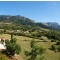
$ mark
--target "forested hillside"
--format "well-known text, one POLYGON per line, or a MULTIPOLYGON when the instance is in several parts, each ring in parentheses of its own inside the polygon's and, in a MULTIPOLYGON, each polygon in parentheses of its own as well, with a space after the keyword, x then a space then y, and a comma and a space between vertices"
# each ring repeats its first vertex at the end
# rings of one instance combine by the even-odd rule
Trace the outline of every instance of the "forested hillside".
MULTIPOLYGON (((49 29, 53 29, 60 30, 60 25, 58 23, 54 22, 45 22, 47 23, 38 22, 38 23, 31 19, 18 15, 14 16, 8 15, 0 15, 0 28, 1 28, 5 27, 3 28, 8 27, 6 28, 11 27, 13 27, 13 23, 15 27, 16 26, 19 27, 19 26, 22 27, 20 26, 25 26, 30 28, 31 27, 42 28, 49 29), (1 27, 1 25, 2 25, 2 26, 1 27), (17 25, 18 25, 18 26, 17 26, 17 25)), ((21 28, 19 28, 19 29, 20 29, 21 28)))

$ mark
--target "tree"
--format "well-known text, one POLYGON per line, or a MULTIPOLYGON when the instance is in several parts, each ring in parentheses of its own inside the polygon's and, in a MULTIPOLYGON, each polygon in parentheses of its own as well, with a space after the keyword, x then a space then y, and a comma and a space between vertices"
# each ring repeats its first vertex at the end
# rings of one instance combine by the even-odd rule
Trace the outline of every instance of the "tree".
POLYGON ((13 39, 13 33, 11 33, 11 39, 13 39))
MULTIPOLYGON (((44 49, 42 47, 38 47, 35 43, 36 43, 33 39, 30 44, 31 48, 31 49, 30 53, 29 51, 25 51, 25 55, 28 56, 30 56, 29 60, 35 60, 39 54, 40 56, 44 53, 44 49)), ((40 58, 42 59, 41 56, 40 58)))
POLYGON ((56 46, 52 45, 51 46, 51 50, 52 50, 56 52, 56 46))
POLYGON ((12 40, 6 42, 6 46, 8 54, 12 55, 17 54, 19 54, 21 50, 20 46, 16 43, 16 39, 12 39, 12 40))
POLYGON ((6 33, 6 29, 4 29, 4 35, 6 33))
POLYGON ((31 48, 35 47, 35 41, 33 40, 32 39, 30 44, 31 48))
POLYGON ((40 60, 44 60, 44 58, 43 54, 45 51, 44 47, 43 49, 42 47, 42 45, 39 49, 40 60))
POLYGON ((60 45, 60 41, 59 40, 56 44, 56 45, 60 45))

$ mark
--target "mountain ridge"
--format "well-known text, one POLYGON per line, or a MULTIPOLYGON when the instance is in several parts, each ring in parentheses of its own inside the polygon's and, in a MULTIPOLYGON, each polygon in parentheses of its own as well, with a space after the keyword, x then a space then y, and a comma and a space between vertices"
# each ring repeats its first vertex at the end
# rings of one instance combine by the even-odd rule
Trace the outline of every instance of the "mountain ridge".
POLYGON ((6 22, 11 23, 11 22, 14 23, 21 25, 28 25, 33 26, 37 26, 48 29, 53 29, 60 30, 60 25, 56 22, 38 22, 38 23, 31 19, 27 18, 23 16, 18 15, 12 16, 14 15, 0 15, 0 22, 4 22, 8 23, 6 22))

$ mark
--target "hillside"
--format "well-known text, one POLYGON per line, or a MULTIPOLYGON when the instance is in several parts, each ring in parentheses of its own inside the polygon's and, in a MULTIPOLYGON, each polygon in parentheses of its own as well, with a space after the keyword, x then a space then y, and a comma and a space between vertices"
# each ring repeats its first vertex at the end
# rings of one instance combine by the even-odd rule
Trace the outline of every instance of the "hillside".
MULTIPOLYGON (((60 31, 55 30, 55 29, 60 29, 59 26, 60 28, 60 25, 58 23, 52 22, 48 22, 44 23, 40 22, 41 23, 36 23, 35 21, 25 17, 17 15, 18 16, 13 16, 1 15, 0 18, 0 38, 4 38, 8 40, 9 39, 13 36, 13 38, 16 38, 16 43, 21 47, 21 53, 20 53, 15 57, 19 59, 17 60, 21 59, 22 60, 28 60, 26 59, 30 58, 25 55, 25 51, 29 51, 30 52, 31 51, 31 47, 30 46, 31 40, 33 40, 33 38, 36 43, 36 48, 37 46, 40 47, 41 46, 42 47, 46 50, 44 54, 45 59, 50 60, 59 60, 60 55, 59 51, 60 53, 60 50, 57 49, 60 47, 60 45, 57 45, 57 40, 59 43, 60 39, 60 31), (51 47, 54 46, 57 51, 53 50, 51 50, 51 47), (54 30, 50 30, 50 29, 54 29, 54 30)), ((11 48, 12 48, 11 52, 13 50, 14 50, 12 53, 11 54, 15 51, 14 49, 18 49, 16 48, 14 48, 12 45, 12 44, 8 44, 8 46, 6 44, 7 48, 9 45, 11 45, 11 47, 8 51, 10 51, 11 48)), ((40 60, 39 56, 38 54, 35 60, 40 60)), ((13 42, 14 47, 16 45, 14 44, 15 42, 13 42)), ((12 39, 11 41, 13 41, 12 39)), ((38 51, 37 49, 36 51, 38 51)))
POLYGON ((21 16, 18 15, 14 16, 4 15, 0 15, 0 22, 12 22, 18 24, 26 25, 30 25, 34 24, 34 21, 28 18, 21 16))
POLYGON ((11 16, 11 15, 0 15, 0 28, 3 28, 3 27, 12 27, 12 26, 17 26, 17 27, 19 26, 21 27, 23 25, 23 26, 28 26, 30 28, 30 27, 36 27, 36 28, 45 28, 45 29, 56 29, 56 30, 60 30, 60 25, 58 23, 55 22, 46 22, 46 23, 42 23, 41 21, 40 23, 38 22, 37 24, 34 20, 22 16, 24 16, 16 15, 16 16, 11 16), (1 26, 1 25, 3 25, 1 26), (17 25, 19 25, 17 26, 17 25))
POLYGON ((41 23, 36 23, 36 25, 37 25, 44 28, 56 30, 60 30, 60 25, 56 22, 45 22, 47 23, 43 22, 39 22, 41 23))

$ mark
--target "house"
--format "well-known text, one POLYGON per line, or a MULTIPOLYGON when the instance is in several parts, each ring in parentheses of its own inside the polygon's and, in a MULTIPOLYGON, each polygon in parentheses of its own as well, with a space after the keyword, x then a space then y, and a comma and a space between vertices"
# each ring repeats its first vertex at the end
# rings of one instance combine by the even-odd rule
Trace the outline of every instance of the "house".
POLYGON ((8 39, 2 38, 0 38, 0 50, 5 50, 6 48, 6 43, 4 42, 8 39))
POLYGON ((6 49, 6 45, 5 47, 4 45, 0 43, 0 50, 5 50, 6 49))
POLYGON ((25 31, 24 33, 29 33, 29 31, 25 31))
POLYGON ((0 50, 2 50, 6 49, 6 43, 4 42, 8 39, 2 38, 0 38, 0 50))
POLYGON ((0 50, 6 50, 6 43, 5 43, 8 39, 10 42, 11 38, 9 39, 4 38, 0 38, 0 50))

